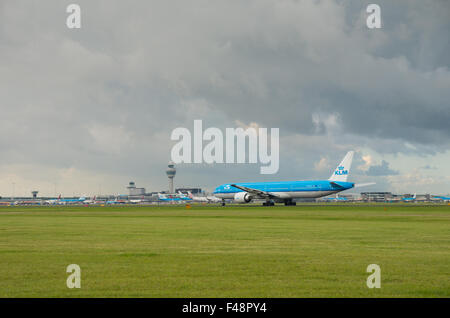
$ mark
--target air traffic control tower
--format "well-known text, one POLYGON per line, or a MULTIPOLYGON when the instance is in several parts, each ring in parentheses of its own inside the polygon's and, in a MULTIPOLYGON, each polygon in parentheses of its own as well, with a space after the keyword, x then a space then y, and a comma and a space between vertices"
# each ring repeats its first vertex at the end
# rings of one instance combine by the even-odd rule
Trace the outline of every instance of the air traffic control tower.
POLYGON ((167 168, 166 173, 169 179, 169 193, 172 194, 174 193, 173 179, 174 179, 176 172, 176 170, 174 162, 170 161, 167 168))

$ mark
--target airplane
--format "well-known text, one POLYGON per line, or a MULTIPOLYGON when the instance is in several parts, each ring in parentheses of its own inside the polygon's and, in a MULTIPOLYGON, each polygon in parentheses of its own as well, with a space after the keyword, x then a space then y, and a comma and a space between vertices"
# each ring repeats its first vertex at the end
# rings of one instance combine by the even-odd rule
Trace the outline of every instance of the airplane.
POLYGON ((119 201, 118 196, 116 196, 115 199, 111 200, 108 200, 104 203, 109 204, 124 204, 127 202, 124 200, 120 200, 119 201))
POLYGON ((158 199, 161 201, 168 201, 173 202, 178 201, 182 201, 182 199, 176 195, 167 195, 158 193, 158 199))
POLYGON ((86 197, 81 197, 77 199, 62 199, 60 194, 57 199, 50 199, 45 201, 46 204, 59 204, 76 203, 81 203, 86 201, 86 197))
POLYGON ((187 196, 180 191, 178 191, 178 196, 181 200, 186 201, 192 201, 193 199, 189 196, 187 196))
POLYGON ((14 205, 41 205, 42 203, 41 201, 35 200, 24 200, 20 201, 16 201, 15 200, 14 205))
POLYGON ((81 197, 77 199, 63 199, 59 198, 58 200, 59 202, 68 203, 77 203, 81 202, 79 203, 86 201, 86 197, 81 197))
POLYGON ((394 197, 392 198, 391 198, 387 200, 386 201, 386 202, 393 203, 397 203, 401 201, 402 201, 402 199, 398 197, 394 197))
POLYGON ((188 192, 189 199, 190 198, 195 202, 200 202, 207 203, 209 202, 206 196, 192 196, 194 195, 190 192, 188 192))
POLYGON ((341 201, 347 201, 349 200, 345 197, 339 197, 337 193, 335 197, 324 198, 323 200, 328 201, 332 201, 336 202, 341 201))
POLYGON ((238 203, 249 203, 256 199, 260 199, 265 200, 263 206, 272 206, 276 202, 284 202, 285 205, 296 205, 295 198, 317 198, 333 194, 356 187, 366 186, 375 184, 376 183, 356 184, 351 182, 347 182, 347 180, 354 153, 350 150, 328 180, 300 181, 264 182, 246 183, 229 183, 218 186, 213 192, 215 196, 222 199, 222 205, 225 206, 225 199, 232 199, 238 203))
POLYGON ((145 196, 141 196, 141 198, 139 199, 129 199, 125 202, 132 204, 134 204, 143 203, 145 200, 145 196))
POLYGON ((193 194, 192 193, 188 191, 188 196, 195 202, 215 203, 221 202, 223 200, 214 196, 193 196, 193 194))
POLYGON ((119 200, 116 199, 112 200, 108 200, 104 203, 107 204, 125 204, 126 202, 122 200, 119 200))
POLYGON ((83 203, 88 204, 94 204, 98 201, 96 201, 96 196, 94 196, 93 199, 87 199, 83 201, 83 203))
POLYGON ((448 197, 444 196, 432 196, 433 199, 438 199, 444 201, 450 201, 450 197, 446 196, 448 197))
POLYGON ((213 196, 207 196, 208 201, 211 203, 218 203, 222 201, 220 198, 213 196))
POLYGON ((416 200, 416 194, 414 194, 413 197, 405 198, 400 199, 405 202, 412 202, 416 200))
POLYGON ((131 199, 127 200, 130 202, 128 203, 135 204, 144 202, 144 197, 140 198, 142 199, 131 199))
POLYGON ((60 196, 56 199, 50 199, 45 201, 46 204, 52 204, 50 205, 57 204, 61 198, 61 195, 58 195, 60 196))

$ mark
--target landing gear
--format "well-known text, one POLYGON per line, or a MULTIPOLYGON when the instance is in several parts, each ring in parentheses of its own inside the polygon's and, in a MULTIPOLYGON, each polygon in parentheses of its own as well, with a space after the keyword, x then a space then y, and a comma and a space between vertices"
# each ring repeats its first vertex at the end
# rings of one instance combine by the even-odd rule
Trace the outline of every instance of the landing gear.
POLYGON ((269 200, 270 201, 263 202, 263 206, 274 206, 275 204, 273 201, 269 200))
POLYGON ((292 199, 290 200, 285 200, 285 206, 294 206, 296 205, 296 201, 295 203, 292 199))

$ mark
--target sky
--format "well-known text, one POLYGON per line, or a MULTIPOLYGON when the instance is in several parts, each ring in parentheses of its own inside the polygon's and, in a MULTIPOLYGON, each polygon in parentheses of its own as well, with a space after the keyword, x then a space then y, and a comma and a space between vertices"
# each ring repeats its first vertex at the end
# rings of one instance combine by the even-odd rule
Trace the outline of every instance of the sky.
POLYGON ((129 180, 150 191, 160 191, 169 188, 165 171, 174 142, 170 140, 171 132, 178 127, 193 129, 194 119, 202 119, 204 128, 255 127, 280 128, 280 168, 276 174, 260 175, 260 164, 178 164, 174 187, 190 186, 213 190, 217 185, 230 182, 327 179, 349 149, 356 152, 349 181, 378 183, 364 191, 391 191, 397 193, 450 194, 450 19, 450 2, 445 0, 365 1, 221 0, 161 1, 75 0, 0 0, 0 196, 29 195, 32 190, 39 190, 42 196, 67 195, 124 194, 129 180), (381 8, 382 29, 369 29, 366 25, 366 6, 376 2, 381 8), (71 2, 81 6, 81 29, 68 29, 66 8, 71 2))

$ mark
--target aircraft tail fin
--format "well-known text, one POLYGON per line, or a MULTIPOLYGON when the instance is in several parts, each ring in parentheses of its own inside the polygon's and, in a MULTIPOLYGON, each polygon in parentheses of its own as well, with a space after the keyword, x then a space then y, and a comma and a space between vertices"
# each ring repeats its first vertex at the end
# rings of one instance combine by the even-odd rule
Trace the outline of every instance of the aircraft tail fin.
POLYGON ((354 151, 349 151, 344 158, 337 168, 335 169, 333 173, 329 179, 331 181, 337 181, 346 182, 350 169, 354 153, 354 151))

